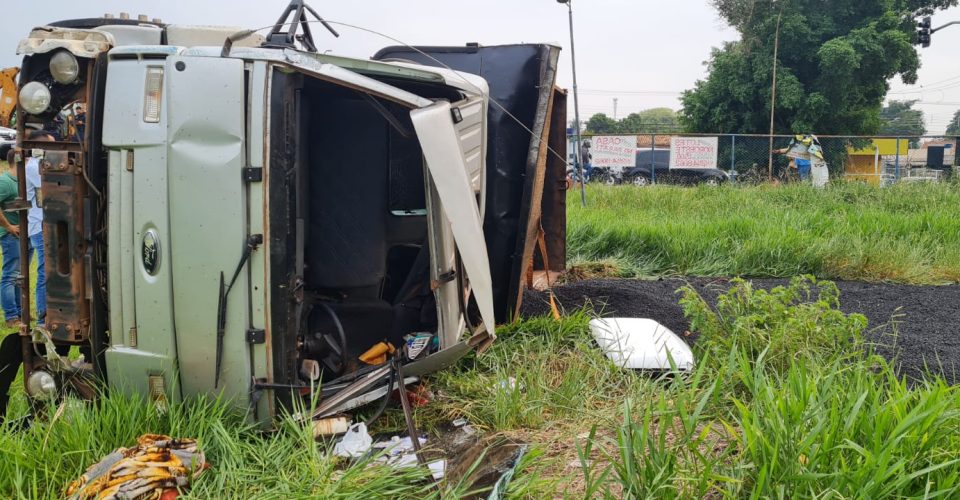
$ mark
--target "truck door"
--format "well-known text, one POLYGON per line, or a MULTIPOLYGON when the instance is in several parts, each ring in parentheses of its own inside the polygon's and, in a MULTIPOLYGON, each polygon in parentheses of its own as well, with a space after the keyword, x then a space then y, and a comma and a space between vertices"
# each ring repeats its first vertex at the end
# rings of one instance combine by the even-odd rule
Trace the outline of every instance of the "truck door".
POLYGON ((251 381, 249 348, 246 337, 249 320, 248 273, 242 260, 247 241, 245 186, 242 174, 244 163, 244 69, 242 60, 178 56, 167 59, 168 149, 170 235, 176 339, 181 389, 184 396, 223 392, 224 396, 242 403, 248 398, 251 381), (220 303, 221 282, 228 286, 235 275, 236 279, 224 304, 220 303), (224 312, 223 329, 218 333, 218 311, 224 312))
POLYGON ((112 51, 107 81, 103 141, 109 155, 110 347, 106 353, 109 384, 119 390, 172 399, 220 392, 242 404, 248 397, 251 382, 249 349, 245 336, 249 321, 248 273, 240 272, 226 303, 222 349, 218 349, 218 316, 221 274, 229 281, 240 262, 247 239, 246 192, 242 172, 244 157, 244 68, 242 60, 180 56, 174 47, 159 49, 129 49, 112 51), (219 381, 217 377, 217 350, 221 351, 219 381))

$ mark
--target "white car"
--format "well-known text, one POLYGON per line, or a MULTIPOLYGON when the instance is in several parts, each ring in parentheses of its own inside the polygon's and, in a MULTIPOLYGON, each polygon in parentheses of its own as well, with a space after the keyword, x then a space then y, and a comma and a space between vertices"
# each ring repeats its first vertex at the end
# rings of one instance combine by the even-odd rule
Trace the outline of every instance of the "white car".
POLYGON ((0 161, 5 161, 7 153, 11 147, 13 147, 16 143, 16 130, 4 127, 0 127, 0 161))

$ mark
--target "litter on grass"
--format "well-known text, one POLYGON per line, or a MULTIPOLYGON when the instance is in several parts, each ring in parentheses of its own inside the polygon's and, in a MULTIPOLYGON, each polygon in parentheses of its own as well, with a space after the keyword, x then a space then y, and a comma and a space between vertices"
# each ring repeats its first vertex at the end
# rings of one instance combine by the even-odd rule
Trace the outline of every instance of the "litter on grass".
POLYGON ((208 467, 203 453, 198 448, 194 439, 174 439, 164 435, 146 434, 138 438, 137 446, 130 448, 119 448, 92 466, 79 478, 71 483, 66 491, 67 498, 76 500, 97 499, 107 500, 132 498, 141 499, 174 498, 208 467))
MULTIPOLYGON (((406 467, 414 467, 418 465, 418 460, 413 442, 409 436, 405 437, 393 436, 391 439, 374 443, 373 448, 384 451, 374 462, 388 465, 399 468, 406 467)), ((444 477, 446 466, 446 460, 441 459, 430 462, 426 464, 435 480, 439 480, 444 477)), ((421 447, 425 446, 428 440, 424 437, 419 437, 419 442, 421 447)))
POLYGON ((688 345, 671 330, 654 320, 642 318, 602 318, 590 320, 589 324, 590 330, 602 352, 619 367, 629 369, 654 370, 668 370, 691 371, 694 366, 694 356, 688 345))
POLYGON ((492 386, 495 391, 502 391, 506 393, 510 393, 518 389, 522 391, 526 388, 522 383, 518 384, 517 380, 513 377, 508 377, 507 379, 501 380, 492 386))
POLYGON ((358 458, 366 454, 372 447, 373 441, 367 430, 365 423, 360 422, 350 426, 346 433, 334 446, 334 454, 341 457, 350 458, 358 458))
MULTIPOLYGON (((334 445, 334 454, 341 457, 350 458, 360 458, 373 451, 380 453, 369 465, 382 464, 398 468, 409 467, 417 467, 419 463, 412 439, 408 436, 404 437, 394 436, 387 440, 373 442, 373 438, 368 433, 365 424, 361 422, 351 426, 340 440, 334 445)), ((440 459, 426 464, 435 480, 443 479, 446 469, 446 460, 440 459)), ((420 437, 419 442, 422 448, 428 441, 425 437, 420 437)))
POLYGON ((317 420, 313 422, 314 437, 337 435, 346 433, 349 429, 350 421, 345 417, 342 416, 338 417, 333 417, 317 420))

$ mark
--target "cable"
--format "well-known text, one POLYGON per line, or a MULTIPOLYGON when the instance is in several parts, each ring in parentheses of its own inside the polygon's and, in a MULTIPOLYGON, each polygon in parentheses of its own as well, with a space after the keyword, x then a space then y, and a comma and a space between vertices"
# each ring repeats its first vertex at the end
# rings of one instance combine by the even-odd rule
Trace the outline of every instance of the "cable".
MULTIPOLYGON (((397 376, 397 371, 395 368, 393 363, 391 361, 391 368, 389 372, 388 382, 386 387, 387 389, 381 404, 371 417, 365 420, 365 425, 369 428, 373 422, 380 418, 385 410, 389 402, 397 376)), ((406 390, 402 380, 400 383, 400 390, 406 390)))
MULTIPOLYGON (((483 95, 483 91, 473 83, 460 72, 450 67, 439 60, 415 47, 398 39, 374 30, 347 23, 337 21, 325 20, 327 24, 343 26, 376 35, 390 40, 414 51, 429 59, 458 76, 462 81, 476 90, 477 95, 483 95)), ((488 95, 489 101, 520 126, 534 138, 538 141, 542 140, 520 120, 511 113, 493 97, 488 95)), ((278 26, 306 23, 320 23, 320 20, 300 20, 291 22, 277 23, 237 33, 245 35, 239 39, 253 33, 278 26)), ((547 150, 568 167, 571 163, 547 144, 547 150)))

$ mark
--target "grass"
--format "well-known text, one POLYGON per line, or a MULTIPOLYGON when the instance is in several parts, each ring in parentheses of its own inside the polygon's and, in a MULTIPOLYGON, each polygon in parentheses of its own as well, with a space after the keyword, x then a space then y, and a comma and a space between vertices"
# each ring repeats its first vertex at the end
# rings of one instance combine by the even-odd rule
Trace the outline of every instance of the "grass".
MULTIPOLYGON (((596 349, 587 325, 591 314, 577 311, 562 319, 536 318, 501 327, 498 340, 485 355, 473 355, 425 381, 436 396, 432 403, 416 410, 417 422, 428 432, 463 416, 489 436, 528 443, 531 447, 508 490, 508 498, 814 497, 956 497, 960 490, 960 390, 935 377, 909 385, 899 379, 883 359, 872 355, 861 334, 867 325, 861 316, 839 312, 837 291, 831 284, 802 279, 770 292, 752 289, 747 282, 737 282, 713 310, 690 289, 683 291, 682 306, 702 337, 695 347, 698 363, 695 373, 662 378, 618 369, 596 349)), ((24 432, 0 426, 0 496, 55 498, 70 481, 111 449, 131 444, 141 433, 154 432, 197 438, 212 465, 187 494, 197 498, 438 498, 456 498, 469 490, 466 484, 445 484, 435 491, 422 471, 385 469, 367 461, 351 464, 332 456, 327 442, 314 442, 308 429, 286 419, 275 434, 262 434, 245 423, 242 416, 218 401, 192 401, 160 413, 145 401, 108 394, 97 406, 74 404, 54 418, 41 421, 24 432)), ((400 431, 403 421, 394 409, 379 423, 379 431, 400 431)))
POLYGON ((334 457, 323 443, 314 442, 311 429, 286 421, 275 434, 261 435, 243 421, 243 417, 217 401, 196 401, 183 405, 173 405, 167 413, 160 413, 151 405, 141 400, 108 395, 96 407, 77 405, 64 412, 60 419, 33 426, 25 432, 15 432, 7 426, 0 431, 0 489, 6 497, 29 498, 58 498, 64 487, 88 466, 119 446, 130 446, 144 432, 196 437, 213 467, 204 473, 188 494, 197 498, 359 498, 430 497, 425 473, 418 469, 385 470, 383 466, 370 465, 370 460, 345 468, 341 459, 334 457))
POLYGON ((952 498, 960 493, 960 391, 935 376, 911 386, 900 380, 886 361, 873 354, 861 335, 868 324, 862 316, 840 313, 836 286, 809 278, 767 292, 738 281, 713 310, 690 288, 684 290, 683 307, 702 338, 696 345, 697 370, 688 376, 659 379, 615 369, 594 347, 585 325, 588 317, 578 313, 558 323, 548 319, 531 320, 506 328, 493 350, 436 377, 447 398, 428 410, 436 420, 462 415, 493 432, 522 437, 549 451, 538 468, 527 472, 540 480, 532 497, 554 496, 630 498, 746 497, 757 498, 929 497, 952 498), (507 377, 514 377, 520 390, 502 393, 490 388, 507 377))
MULTIPOLYGON (((473 355, 424 381, 436 396, 432 403, 415 411, 418 422, 429 433, 463 416, 493 439, 521 441, 531 445, 508 489, 508 498, 568 497, 573 498, 807 498, 959 497, 960 485, 960 390, 935 376, 908 385, 864 342, 865 318, 840 312, 836 286, 809 278, 767 292, 740 281, 711 308, 689 288, 680 301, 700 339, 694 347, 698 365, 694 373, 659 378, 616 368, 596 348, 587 326, 592 311, 573 312, 562 319, 534 318, 498 328, 499 340, 484 355, 473 355)), ((809 273, 824 277, 930 283, 956 281, 960 275, 960 194, 954 185, 899 186, 883 190, 843 184, 821 192, 799 186, 710 189, 591 187, 587 209, 570 202, 570 250, 581 275, 641 276, 663 274, 785 276, 809 273)), ((283 419, 276 433, 262 434, 221 401, 191 401, 160 413, 145 401, 108 394, 95 406, 75 404, 21 432, 6 424, 0 427, 0 497, 56 498, 89 465, 145 432, 197 438, 212 466, 185 494, 198 498, 457 498, 470 486, 453 482, 434 489, 421 469, 385 469, 368 461, 353 464, 332 456, 328 442, 315 442, 307 428, 283 419)), ((393 408, 378 424, 378 431, 402 432, 402 416, 393 408)), ((25 413, 25 401, 18 395, 11 413, 25 413)))
POLYGON ((836 183, 821 191, 804 185, 708 188, 608 186, 588 186, 588 207, 582 207, 575 192, 568 197, 568 251, 575 270, 600 262, 616 267, 612 275, 640 277, 670 275, 695 276, 789 277, 811 273, 819 278, 919 284, 938 284, 960 282, 960 211, 960 185, 953 183, 929 184, 901 184, 881 189, 858 183, 836 183))

